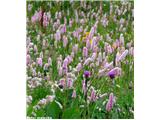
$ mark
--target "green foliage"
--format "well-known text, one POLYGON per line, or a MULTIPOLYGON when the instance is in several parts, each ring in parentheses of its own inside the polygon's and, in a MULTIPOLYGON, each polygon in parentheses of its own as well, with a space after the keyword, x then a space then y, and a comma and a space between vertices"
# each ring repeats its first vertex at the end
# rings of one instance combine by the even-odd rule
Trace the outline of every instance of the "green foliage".
POLYGON ((60 104, 56 104, 58 103, 54 101, 46 105, 45 109, 46 111, 46 115, 50 117, 52 117, 52 119, 56 118, 60 118, 61 114, 62 114, 62 110, 59 105, 60 104))
POLYGON ((50 87, 51 86, 49 86, 44 83, 44 84, 35 88, 28 93, 32 96, 33 100, 33 103, 37 101, 42 99, 43 98, 44 98, 48 95, 52 94, 50 87))

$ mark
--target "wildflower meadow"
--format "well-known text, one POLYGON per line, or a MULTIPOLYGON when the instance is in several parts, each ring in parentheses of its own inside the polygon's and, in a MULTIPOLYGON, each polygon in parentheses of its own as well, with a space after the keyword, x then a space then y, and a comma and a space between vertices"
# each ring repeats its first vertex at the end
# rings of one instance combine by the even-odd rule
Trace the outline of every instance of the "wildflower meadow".
POLYGON ((121 1, 83 1, 85 0, 77 1, 72 0, 68 1, 31 1, 27 0, 26 9, 27 14, 26 19, 26 97, 26 112, 27 118, 73 119, 134 119, 134 2, 125 0, 121 1))

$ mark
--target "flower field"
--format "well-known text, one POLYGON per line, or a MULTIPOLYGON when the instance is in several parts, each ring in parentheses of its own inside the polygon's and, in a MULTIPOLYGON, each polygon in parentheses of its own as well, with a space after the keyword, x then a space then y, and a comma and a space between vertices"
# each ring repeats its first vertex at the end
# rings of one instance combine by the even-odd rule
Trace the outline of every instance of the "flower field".
POLYGON ((26 87, 27 91, 26 96, 27 118, 39 118, 64 119, 113 119, 117 118, 130 119, 134 118, 134 1, 71 1, 27 1, 26 12, 27 10, 26 22, 26 87))

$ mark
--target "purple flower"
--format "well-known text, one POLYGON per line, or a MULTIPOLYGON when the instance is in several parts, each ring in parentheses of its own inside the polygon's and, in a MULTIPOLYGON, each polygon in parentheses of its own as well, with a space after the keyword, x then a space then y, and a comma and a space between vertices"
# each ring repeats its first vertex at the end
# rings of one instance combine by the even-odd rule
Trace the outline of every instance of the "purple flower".
POLYGON ((107 112, 111 111, 111 110, 113 107, 113 105, 115 101, 114 102, 114 97, 113 93, 110 93, 109 99, 106 105, 106 111, 109 111, 107 112))
POLYGON ((114 71, 110 71, 108 74, 108 76, 112 79, 114 79, 116 74, 115 73, 114 71))
POLYGON ((89 78, 91 74, 90 71, 85 71, 84 74, 85 78, 89 78))
POLYGON ((120 75, 121 73, 121 68, 117 67, 113 68, 113 69, 109 71, 107 75, 112 79, 114 79, 116 75, 120 75))

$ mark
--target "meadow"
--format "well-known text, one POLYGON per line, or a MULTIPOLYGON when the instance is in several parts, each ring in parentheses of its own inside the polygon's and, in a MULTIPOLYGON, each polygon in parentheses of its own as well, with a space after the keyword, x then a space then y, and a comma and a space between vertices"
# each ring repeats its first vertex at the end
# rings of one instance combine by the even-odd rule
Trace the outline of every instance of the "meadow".
POLYGON ((26 21, 26 87, 27 91, 26 96, 26 100, 27 118, 37 118, 66 119, 119 119, 134 119, 134 1, 72 1, 27 1, 26 12, 27 12, 26 21))

